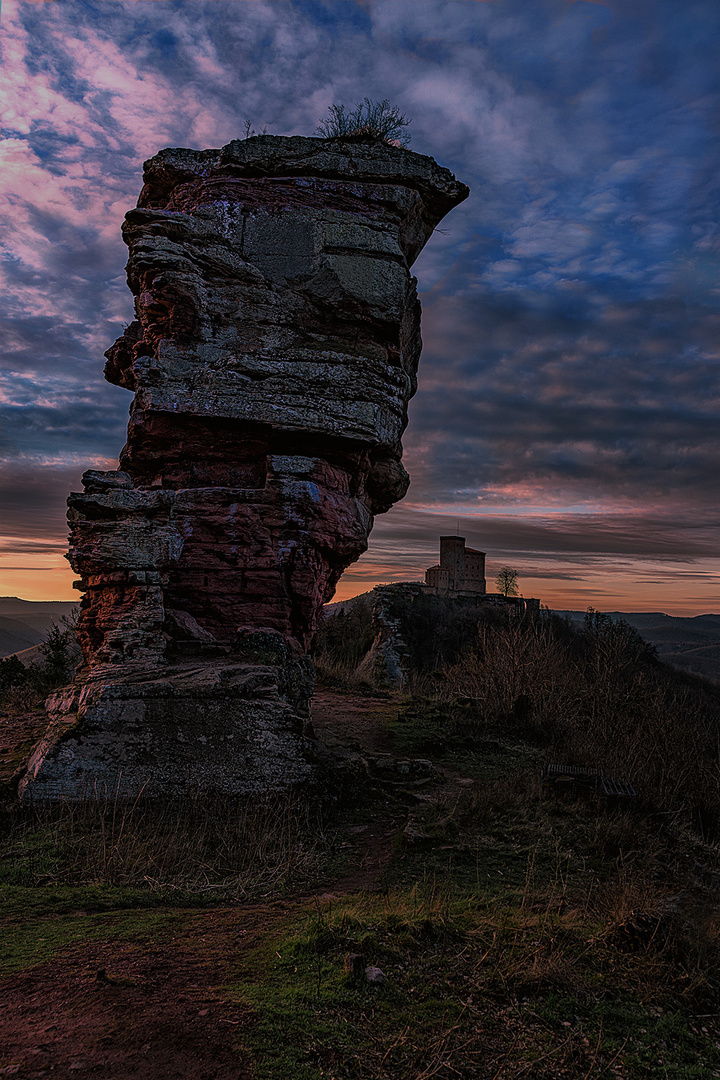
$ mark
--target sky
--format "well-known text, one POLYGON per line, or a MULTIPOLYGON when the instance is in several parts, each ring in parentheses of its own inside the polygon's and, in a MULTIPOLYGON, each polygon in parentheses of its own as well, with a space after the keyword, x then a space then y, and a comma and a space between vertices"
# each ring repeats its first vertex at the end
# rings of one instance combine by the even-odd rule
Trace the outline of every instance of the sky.
POLYGON ((720 5, 714 0, 83 0, 2 0, 0 15, 4 264, 2 296, 2 391, 0 593, 32 599, 75 599, 66 552, 65 499, 87 468, 115 468, 132 395, 103 381, 103 354, 133 317, 119 226, 141 191, 142 162, 165 146, 218 147, 244 134, 245 122, 276 135, 312 135, 331 104, 388 99, 409 118, 410 149, 433 157, 470 187, 470 198, 445 219, 413 267, 423 307, 423 356, 403 446, 412 484, 404 501, 376 520, 368 551, 342 578, 337 598, 363 592, 380 582, 418 580, 437 559, 439 534, 458 532, 487 554, 489 589, 500 566, 517 568, 521 593, 556 608, 667 612, 681 616, 720 611, 720 230, 718 189, 720 185, 720 5))

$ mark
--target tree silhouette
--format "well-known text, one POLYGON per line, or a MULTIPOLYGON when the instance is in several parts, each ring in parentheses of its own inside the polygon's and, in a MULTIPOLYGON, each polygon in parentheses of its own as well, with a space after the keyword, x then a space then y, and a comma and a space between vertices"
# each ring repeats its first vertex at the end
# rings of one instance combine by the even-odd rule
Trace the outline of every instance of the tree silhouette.
POLYGON ((518 596, 518 574, 517 570, 507 566, 500 569, 495 580, 497 589, 500 594, 506 597, 514 596, 518 596))

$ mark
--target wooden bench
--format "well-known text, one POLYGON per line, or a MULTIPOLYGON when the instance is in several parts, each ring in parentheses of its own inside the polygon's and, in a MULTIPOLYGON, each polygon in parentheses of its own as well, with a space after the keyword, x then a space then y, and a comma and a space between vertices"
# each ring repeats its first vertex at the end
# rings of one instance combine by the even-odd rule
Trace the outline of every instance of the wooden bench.
POLYGON ((596 795, 607 808, 626 808, 634 805, 637 799, 637 792, 629 781, 607 777, 602 769, 584 766, 549 764, 543 768, 541 775, 543 790, 557 795, 584 796, 596 795))

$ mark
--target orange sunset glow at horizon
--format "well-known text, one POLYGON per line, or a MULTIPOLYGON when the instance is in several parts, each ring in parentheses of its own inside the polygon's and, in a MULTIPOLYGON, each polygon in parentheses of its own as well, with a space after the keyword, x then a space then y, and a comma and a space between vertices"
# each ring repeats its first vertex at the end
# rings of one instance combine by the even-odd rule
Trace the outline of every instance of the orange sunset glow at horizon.
MULTIPOLYGON (((676 562, 625 557, 612 563, 606 557, 589 567, 568 558, 542 559, 524 552, 521 558, 508 550, 498 554, 487 551, 487 592, 495 591, 494 578, 501 566, 511 565, 518 570, 521 596, 538 598, 542 605, 554 610, 586 610, 589 606, 601 611, 656 612, 688 617, 719 612, 716 582, 717 565, 712 559, 697 560, 690 566, 681 569, 676 562)), ((0 555, 0 596, 11 596, 34 602, 50 601, 79 602, 81 594, 72 587, 76 575, 68 564, 61 549, 45 551, 18 564, 16 556, 0 555)), ((371 535, 369 551, 343 573, 332 602, 343 601, 372 590, 376 585, 407 581, 423 581, 425 568, 435 562, 437 544, 428 543, 425 558, 420 554, 399 566, 388 553, 386 544, 379 543, 380 551, 374 551, 371 535)), ((477 530, 464 529, 470 543, 482 546, 482 531, 479 522, 477 530)), ((453 522, 448 520, 445 531, 454 533, 453 522)))

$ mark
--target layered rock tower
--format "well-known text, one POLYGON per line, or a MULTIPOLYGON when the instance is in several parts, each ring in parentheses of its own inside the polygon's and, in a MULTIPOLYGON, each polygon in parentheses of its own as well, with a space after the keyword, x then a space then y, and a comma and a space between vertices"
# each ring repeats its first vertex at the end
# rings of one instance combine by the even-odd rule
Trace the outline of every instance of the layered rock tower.
POLYGON ((70 558, 83 592, 79 631, 84 660, 72 687, 50 698, 51 729, 34 754, 20 790, 33 799, 79 798, 101 789, 125 795, 173 793, 197 787, 240 793, 293 785, 312 774, 312 749, 303 733, 313 681, 307 653, 320 609, 331 598, 342 571, 365 550, 374 515, 388 510, 407 490, 401 443, 421 349, 419 302, 409 268, 444 215, 467 196, 469 190, 431 159, 381 142, 260 136, 212 150, 165 149, 146 163, 138 207, 127 214, 122 232, 129 249, 128 278, 138 317, 107 353, 106 379, 135 392, 119 471, 85 473, 83 493, 69 496, 70 558))

